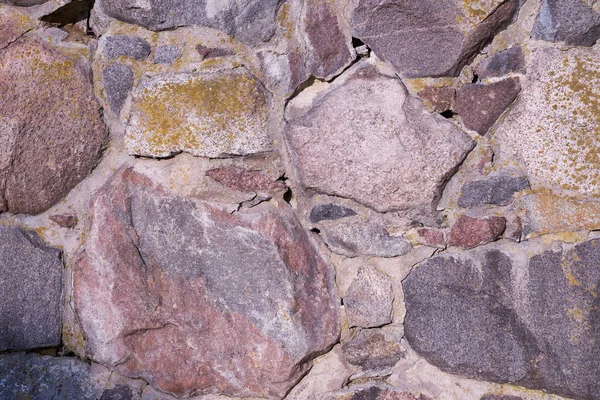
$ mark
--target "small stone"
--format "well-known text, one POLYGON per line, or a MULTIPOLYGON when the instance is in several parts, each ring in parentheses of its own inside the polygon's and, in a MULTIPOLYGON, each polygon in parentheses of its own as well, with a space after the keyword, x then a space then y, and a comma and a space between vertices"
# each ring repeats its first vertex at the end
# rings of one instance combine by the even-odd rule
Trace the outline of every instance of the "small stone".
POLYGON ((445 248, 446 244, 445 234, 442 230, 429 228, 418 228, 417 232, 419 236, 419 243, 429 246, 445 248))
POLYGON ((497 53, 479 62, 474 69, 479 79, 483 79, 497 77, 501 77, 510 73, 525 73, 525 61, 521 46, 518 45, 497 53))
POLYGON ((496 34, 510 23, 520 6, 519 0, 493 1, 479 2, 475 5, 470 1, 453 0, 442 2, 435 0, 360 0, 351 14, 350 20, 354 37, 359 38, 371 48, 378 57, 392 64, 402 78, 457 76, 461 70, 496 34))
POLYGON ((13 227, 4 227, 0 228, 0 351, 9 350, 23 350, 56 346, 60 345, 61 331, 61 306, 63 266, 61 260, 61 252, 57 249, 46 246, 36 233, 13 227))
POLYGON ((459 114, 465 126, 469 129, 476 131, 481 135, 485 135, 498 119, 516 98, 521 89, 518 78, 510 78, 501 81, 486 85, 482 84, 468 84, 459 89, 457 93, 454 111, 459 114))
POLYGON ((365 266, 360 269, 357 276, 348 289, 344 297, 344 303, 350 327, 358 326, 364 328, 375 327, 390 323, 392 322, 392 309, 394 298, 393 288, 389 276, 370 266, 365 266))
POLYGON ((253 192, 266 191, 275 189, 282 190, 287 187, 281 182, 271 178, 262 171, 252 170, 236 167, 223 167, 221 168, 217 168, 206 171, 206 175, 215 181, 230 189, 237 190, 243 192, 253 192))
POLYGON ((485 394, 479 399, 482 400, 524 400, 523 398, 518 396, 504 395, 489 394, 485 394))
POLYGON ((230 56, 236 54, 232 50, 220 48, 211 48, 203 46, 199 44, 196 47, 197 52, 199 53, 203 60, 213 58, 230 56))
POLYGON ((165 45, 163 46, 158 46, 155 51, 154 60, 154 64, 170 64, 177 60, 181 56, 182 50, 180 46, 170 45, 165 45))
POLYGON ((340 219, 345 217, 357 215, 357 214, 354 210, 344 206, 339 205, 332 203, 326 204, 319 204, 313 207, 309 215, 309 221, 313 223, 317 223, 326 220, 335 220, 340 219))
POLYGON ((559 42, 563 41, 569 44, 576 45, 593 46, 600 37, 600 4, 594 0, 572 1, 550 0, 542 0, 541 7, 531 34, 532 38, 540 40, 544 40, 552 42, 559 42))
POLYGON ((53 215, 48 218, 60 226, 66 228, 72 229, 76 226, 78 222, 78 218, 74 215, 53 215))
POLYGON ((27 354, 14 353, 0 355, 0 399, 69 399, 94 400, 93 389, 89 376, 90 366, 77 358, 71 357, 61 357, 41 356, 34 353, 27 354))
POLYGON ((453 226, 450 232, 448 240, 448 245, 453 246, 458 246, 467 249, 495 241, 502 235, 506 227, 506 221, 504 217, 493 217, 477 219, 469 217, 465 215, 461 215, 458 220, 453 226))
POLYGON ((345 358, 349 363, 360 367, 365 371, 379 371, 386 370, 393 367, 399 360, 403 358, 405 351, 397 341, 389 341, 381 329, 377 329, 362 330, 349 342, 344 343, 342 347, 345 358))
POLYGON ((463 186, 461 190, 461 195, 458 201, 458 205, 463 208, 473 207, 486 204, 490 204, 502 206, 508 205, 513 199, 515 193, 529 188, 529 183, 527 177, 501 176, 497 176, 488 179, 470 182, 463 186))
POLYGON ((402 236, 391 236, 383 226, 374 223, 346 222, 340 221, 339 223, 329 224, 321 226, 320 229, 324 240, 331 250, 337 253, 350 257, 356 257, 360 255, 369 255, 379 257, 394 257, 403 255, 409 252, 412 248, 409 242, 405 240, 402 236))
POLYGON ((125 143, 130 154, 152 157, 167 157, 185 150, 195 156, 214 157, 229 157, 235 155, 245 155, 269 151, 273 150, 273 142, 269 134, 270 106, 271 96, 257 79, 245 68, 240 67, 230 70, 224 70, 199 73, 168 73, 144 78, 134 91, 132 98, 132 111, 126 128, 125 143))
POLYGON ((105 36, 101 39, 104 39, 104 55, 110 58, 116 58, 123 56, 142 61, 148 57, 151 51, 151 45, 143 39, 138 37, 119 35, 115 35, 113 36, 105 36))
POLYGON ((314 400, 433 400, 425 395, 419 395, 418 397, 408 392, 401 392, 390 386, 378 385, 371 385, 354 385, 346 389, 337 392, 325 394, 314 398, 314 400))
POLYGON ((428 109, 434 112, 441 113, 453 109, 456 93, 456 89, 449 87, 435 87, 429 86, 419 92, 418 95, 424 102, 428 109))
POLYGON ((127 386, 119 385, 115 387, 110 389, 105 389, 102 394, 99 400, 133 400, 133 393, 131 389, 127 386))
POLYGON ((102 81, 105 93, 111 109, 115 114, 119 114, 134 84, 134 75, 132 70, 130 67, 120 63, 112 63, 102 71, 102 81))

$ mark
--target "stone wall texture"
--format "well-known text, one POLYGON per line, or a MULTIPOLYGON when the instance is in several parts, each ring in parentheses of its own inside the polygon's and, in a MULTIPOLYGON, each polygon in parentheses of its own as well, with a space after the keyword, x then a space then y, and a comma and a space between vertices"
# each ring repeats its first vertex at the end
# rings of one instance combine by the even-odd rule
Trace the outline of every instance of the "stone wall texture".
POLYGON ((0 400, 600 400, 600 42, 600 0, 0 0, 0 400))

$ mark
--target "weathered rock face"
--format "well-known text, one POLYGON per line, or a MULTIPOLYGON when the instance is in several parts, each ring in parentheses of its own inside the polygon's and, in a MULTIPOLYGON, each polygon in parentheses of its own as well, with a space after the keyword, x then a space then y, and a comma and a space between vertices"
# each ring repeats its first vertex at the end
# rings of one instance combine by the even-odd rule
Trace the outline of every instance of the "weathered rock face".
POLYGON ((102 72, 102 80, 106 96, 111 110, 118 114, 121 110, 126 100, 129 93, 133 87, 134 81, 134 73, 130 67, 117 62, 116 62, 106 67, 102 72))
POLYGON ((380 212, 412 210, 412 214, 430 215, 439 197, 441 188, 455 168, 472 148, 472 141, 467 135, 457 130, 454 125, 443 118, 429 114, 419 100, 408 96, 401 82, 397 79, 378 74, 374 68, 367 65, 360 65, 344 83, 333 87, 318 96, 309 111, 293 113, 294 104, 288 107, 290 118, 287 124, 286 135, 300 183, 305 189, 352 199, 380 212))
POLYGON ((342 347, 346 360, 353 365, 359 366, 363 369, 369 371, 381 371, 391 368, 401 359, 404 354, 404 350, 397 341, 388 339, 385 334, 381 329, 361 330, 351 341, 345 343, 342 347))
POLYGON ((60 357, 40 356, 36 354, 27 354, 13 353, 15 354, 0 354, 0 399, 76 399, 89 400, 93 399, 93 388, 89 378, 90 366, 84 362, 72 357, 60 357))
POLYGON ((332 273, 316 251, 309 237, 289 211, 269 208, 233 216, 168 194, 143 176, 129 170, 122 170, 95 195, 90 210, 90 229, 84 252, 77 261, 74 286, 75 306, 87 340, 86 347, 92 359, 108 366, 127 376, 142 377, 159 390, 179 396, 214 393, 235 396, 282 397, 309 367, 308 361, 331 346, 337 339, 339 330, 338 313, 339 301, 334 298, 332 273))
POLYGON ((151 51, 151 45, 144 40, 138 37, 119 35, 115 35, 113 36, 105 36, 102 38, 103 52, 108 58, 116 58, 123 56, 138 60, 143 60, 147 58, 151 51))
POLYGON ((25 32, 35 27, 35 21, 28 16, 25 12, 12 8, 0 4, 0 50, 16 40, 25 32))
POLYGON ((457 93, 456 98, 456 104, 454 110, 460 115, 462 120, 466 127, 477 132, 481 135, 485 135, 487 132, 515 99, 519 93, 520 89, 519 80, 516 78, 510 78, 498 82, 487 85, 481 84, 472 84, 463 86, 457 93))
POLYGON ((593 0, 566 1, 554 0, 543 0, 541 8, 532 31, 532 38, 554 42, 564 41, 569 44, 588 46, 592 46, 600 37, 600 4, 593 0))
MULTIPOLYGON (((595 337, 598 329, 597 306, 597 286, 600 281, 600 240, 591 240, 567 250, 535 252, 524 266, 516 263, 503 251, 488 249, 457 256, 434 257, 417 267, 403 283, 407 310, 405 332, 411 346, 433 363, 446 371, 497 382, 510 382, 567 396, 598 400, 600 369, 596 361, 600 353, 595 337)), ((520 254, 528 249, 520 248, 520 254)))
POLYGON ((597 193, 600 188, 599 158, 596 143, 600 133, 600 114, 598 110, 598 101, 600 97, 600 78, 598 65, 600 58, 596 52, 588 52, 580 48, 576 48, 566 51, 548 48, 541 48, 533 50, 527 81, 522 83, 523 88, 519 99, 494 137, 500 155, 506 157, 517 157, 526 167, 532 187, 553 187, 567 190, 586 195, 597 193))
POLYGON ((270 39, 276 31, 276 13, 283 0, 245 0, 233 2, 216 0, 154 0, 149 3, 145 3, 138 0, 102 0, 102 7, 109 16, 127 22, 143 26, 155 31, 166 30, 183 26, 197 25, 221 30, 242 42, 251 45, 259 44, 270 39))
POLYGON ((14 227, 0 227, 0 350, 23 350, 55 346, 60 345, 61 327, 61 315, 62 264, 60 250, 45 246, 37 234, 14 227))
POLYGON ((244 155, 272 150, 273 146, 268 127, 270 108, 270 96, 258 80, 244 68, 202 74, 167 74, 149 78, 140 83, 133 93, 132 110, 126 133, 125 142, 130 153, 150 157, 165 157, 184 151, 197 156, 214 157, 221 157, 233 155, 244 155))
POLYGON ((519 0, 488 0, 475 2, 456 0, 444 3, 433 0, 360 0, 352 13, 351 20, 353 35, 369 45, 378 56, 391 63, 402 77, 453 76, 457 75, 465 64, 500 30, 507 26, 519 7, 519 0), (431 47, 435 42, 435 50, 431 47))
POLYGON ((90 76, 89 65, 85 59, 54 47, 41 38, 29 37, 17 41, 0 52, 0 142, 2 149, 0 153, 0 209, 16 213, 37 214, 47 209, 64 196, 89 173, 97 161, 106 133, 93 92, 90 76))
POLYGON ((344 303, 350 327, 357 326, 365 328, 381 326, 392 322, 392 309, 394 298, 393 289, 390 278, 387 274, 380 272, 376 268, 367 266, 360 269, 357 276, 349 288, 344 297, 344 303))

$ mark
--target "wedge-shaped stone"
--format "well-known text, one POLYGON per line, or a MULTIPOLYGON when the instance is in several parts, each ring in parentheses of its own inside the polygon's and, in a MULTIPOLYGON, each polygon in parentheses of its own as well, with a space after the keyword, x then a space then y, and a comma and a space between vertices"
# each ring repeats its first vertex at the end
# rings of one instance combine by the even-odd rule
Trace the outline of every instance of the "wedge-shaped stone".
POLYGON ((374 67, 364 64, 350 73, 343 83, 334 85, 316 97, 307 111, 305 103, 300 97, 297 106, 292 102, 288 108, 289 119, 286 130, 286 135, 300 184, 306 189, 311 189, 323 193, 353 199, 379 212, 398 211, 408 212, 414 215, 430 215, 436 206, 443 185, 473 146, 472 140, 440 115, 431 115, 420 100, 409 96, 400 80, 378 73, 374 67))
POLYGON ((282 398, 310 367, 311 358, 323 353, 337 340, 339 333, 338 308, 340 303, 334 294, 333 273, 317 252, 309 236, 290 211, 267 208, 233 215, 171 195, 144 176, 130 170, 121 170, 109 183, 95 194, 91 203, 89 229, 84 252, 78 257, 74 279, 75 308, 85 334, 87 354, 95 361, 113 368, 122 375, 143 378, 158 390, 181 397, 197 394, 219 394, 236 397, 256 396, 282 398))
POLYGON ((259 81, 244 68, 200 74, 166 74, 146 79, 134 90, 132 110, 126 132, 125 142, 130 153, 150 157, 165 157, 184 151, 196 156, 219 157, 234 155, 244 155, 272 150, 273 146, 268 130, 270 103, 270 96, 259 81))
POLYGON ((377 55, 392 64, 403 77, 416 77, 457 75, 465 64, 499 31, 509 24, 519 7, 519 0, 490 0, 472 1, 454 0, 441 2, 437 0, 360 0, 357 7, 352 11, 351 22, 354 36, 359 38, 372 48, 377 55))

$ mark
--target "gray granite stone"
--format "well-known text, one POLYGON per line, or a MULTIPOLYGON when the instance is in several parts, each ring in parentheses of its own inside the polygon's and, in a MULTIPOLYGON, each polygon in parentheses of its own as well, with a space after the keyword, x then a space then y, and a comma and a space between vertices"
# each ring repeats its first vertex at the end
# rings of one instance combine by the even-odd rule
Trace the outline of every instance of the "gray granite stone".
POLYGON ((145 60, 149 55, 151 51, 151 46, 144 39, 137 37, 121 35, 115 35, 113 36, 108 36, 104 37, 104 55, 110 58, 116 58, 123 56, 138 60, 145 60))
POLYGON ((102 81, 105 93, 111 109, 114 113, 118 114, 121 110, 126 100, 129 93, 133 87, 134 81, 134 75, 132 70, 130 67, 116 62, 111 64, 102 71, 102 81))
POLYGON ((513 200, 514 194, 528 188, 529 183, 526 177, 508 176, 496 176, 488 179, 469 182, 462 187, 461 191, 461 195, 458 200, 458 206, 465 208, 488 204, 503 206, 508 204, 513 200))

